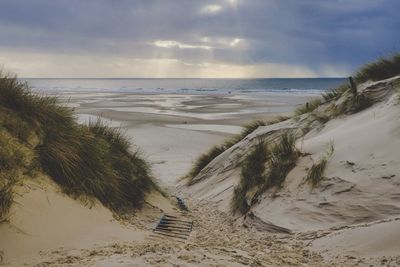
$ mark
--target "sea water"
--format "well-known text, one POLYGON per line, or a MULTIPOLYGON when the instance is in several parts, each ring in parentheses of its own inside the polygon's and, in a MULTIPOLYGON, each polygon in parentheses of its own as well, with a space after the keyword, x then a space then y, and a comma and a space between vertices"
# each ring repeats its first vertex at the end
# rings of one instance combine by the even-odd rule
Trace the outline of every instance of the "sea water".
POLYGON ((270 92, 276 93, 305 94, 317 95, 326 90, 332 89, 345 82, 346 78, 274 78, 252 79, 148 79, 136 78, 110 79, 106 78, 100 79, 94 78, 90 79, 84 78, 64 78, 60 79, 56 78, 34 78, 22 79, 23 81, 27 81, 33 90, 58 93, 86 92, 91 93, 97 92, 102 93, 149 93, 154 94, 161 93, 170 94, 172 93, 181 94, 252 94, 270 92))

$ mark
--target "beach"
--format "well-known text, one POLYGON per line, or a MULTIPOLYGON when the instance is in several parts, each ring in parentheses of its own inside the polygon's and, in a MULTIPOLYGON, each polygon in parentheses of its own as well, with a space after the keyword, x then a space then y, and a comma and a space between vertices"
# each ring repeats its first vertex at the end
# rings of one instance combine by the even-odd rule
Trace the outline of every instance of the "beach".
POLYGON ((400 266, 400 57, 399 46, 400 1, 255 1, 233 0, 193 1, 63 1, 45 0, 35 1, 9 0, 0 3, 0 266, 65 267, 154 267, 273 267, 400 266))
MULTIPOLYGON (((0 232, 6 242, 0 244, 1 259, 6 265, 73 266, 172 266, 177 264, 184 266, 278 266, 282 265, 339 266, 399 263, 395 231, 399 228, 397 183, 395 157, 398 131, 394 122, 398 116, 397 95, 391 84, 400 80, 396 77, 387 81, 363 84, 360 90, 377 102, 370 108, 355 114, 336 117, 327 121, 320 117, 332 111, 332 106, 347 102, 339 99, 318 102, 319 114, 312 112, 299 113, 299 108, 314 101, 320 95, 315 92, 246 92, 232 91, 185 93, 176 91, 166 93, 89 89, 34 89, 36 94, 56 96, 58 105, 73 109, 74 126, 93 125, 99 120, 105 125, 124 135, 131 144, 129 150, 134 155, 138 154, 149 163, 151 174, 161 190, 148 193, 140 210, 120 216, 95 199, 83 197, 70 197, 49 177, 43 174, 16 186, 15 204, 10 209, 10 222, 0 224, 0 232), (278 138, 282 138, 282 131, 294 131, 302 136, 293 144, 299 156, 297 162, 287 174, 281 188, 273 188, 262 195, 244 216, 231 210, 236 187, 243 177, 243 166, 258 144, 276 145, 278 138), (203 168, 191 185, 186 178, 199 156, 237 136, 246 129, 245 125, 260 119, 262 124, 225 149, 203 168), (193 223, 193 228, 185 240, 157 235, 153 230, 165 214, 193 223), (326 157, 330 145, 332 150, 326 174, 318 186, 312 187, 306 179, 308 170, 321 158, 326 157), (189 212, 181 211, 174 196, 180 196, 189 208, 189 212), (351 140, 351 136, 362 136, 362 132, 375 132, 373 137, 351 140), (373 231, 374 239, 366 245, 364 236, 367 231, 373 231), (267 123, 277 117, 284 118, 271 123, 267 123)), ((343 92, 342 99, 352 99, 343 92)))
POLYGON ((267 121, 277 116, 290 114, 295 108, 311 99, 315 94, 266 93, 250 94, 164 94, 85 92, 66 92, 59 91, 45 93, 59 96, 61 104, 72 107, 80 123, 94 122, 99 118, 103 120, 106 125, 119 128, 126 134, 152 164, 155 177, 165 186, 174 186, 178 180, 188 172, 195 159, 201 154, 208 151, 213 145, 219 144, 243 130, 242 126, 257 120, 267 121))
MULTIPOLYGON (((131 219, 120 221, 114 220, 112 214, 97 202, 88 205, 60 194, 59 188, 46 178, 40 178, 22 187, 16 201, 21 204, 14 207, 11 212, 14 222, 11 227, 3 225, 2 232, 5 240, 10 240, 6 246, 1 247, 5 252, 4 262, 16 265, 26 263, 33 264, 64 264, 73 266, 86 265, 109 265, 117 262, 142 266, 152 265, 169 257, 171 262, 194 263, 207 255, 208 264, 232 264, 237 253, 232 246, 232 252, 218 250, 223 246, 230 246, 227 239, 217 240, 208 234, 212 227, 220 237, 221 233, 215 226, 224 224, 223 233, 237 239, 240 235, 234 231, 241 231, 239 224, 231 234, 231 229, 224 227, 234 224, 234 220, 220 211, 213 211, 212 205, 190 202, 189 207, 196 210, 190 218, 199 223, 201 221, 210 225, 194 230, 194 238, 188 246, 196 251, 193 255, 178 257, 187 250, 187 245, 178 246, 168 240, 148 240, 152 229, 163 213, 181 214, 173 204, 175 200, 157 195, 149 196, 144 208, 131 219), (160 255, 149 250, 150 245, 166 249, 170 255, 160 255), (32 221, 30 210, 41 210, 39 218, 32 221), (138 254, 134 259, 130 255, 133 245, 138 254), (23 233, 15 234, 15 229, 23 229, 23 233), (215 216, 220 219, 215 221, 209 220, 215 216), (41 256, 40 260, 35 259, 38 252, 41 256), (24 232, 32 236, 27 238, 24 232), (113 252, 117 247, 119 252, 113 252), (57 231, 61 227, 63 232, 57 231)), ((40 91, 41 94, 57 96, 60 104, 73 108, 77 121, 82 124, 96 122, 99 118, 108 126, 120 129, 134 145, 130 150, 139 152, 150 163, 153 175, 161 188, 170 196, 177 192, 177 185, 181 178, 187 174, 196 158, 211 148, 238 134, 243 130, 242 126, 257 119, 267 121, 278 115, 289 114, 298 106, 315 95, 308 95, 268 93, 254 95, 226 94, 159 94, 127 93, 40 91)), ((254 231, 254 236, 247 239, 248 243, 261 241, 254 231)), ((241 266, 251 261, 251 256, 244 256, 241 266)), ((281 250, 279 245, 275 250, 281 250)))

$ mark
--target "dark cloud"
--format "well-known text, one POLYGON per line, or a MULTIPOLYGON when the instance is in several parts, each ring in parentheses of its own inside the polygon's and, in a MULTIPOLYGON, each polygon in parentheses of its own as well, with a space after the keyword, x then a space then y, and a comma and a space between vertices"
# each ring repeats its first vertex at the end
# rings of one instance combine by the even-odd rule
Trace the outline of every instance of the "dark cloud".
POLYGON ((56 54, 92 55, 101 56, 123 56, 131 58, 175 58, 187 63, 218 62, 229 64, 263 64, 268 63, 296 65, 314 70, 326 65, 346 66, 351 70, 371 59, 400 49, 400 17, 397 13, 400 9, 400 0, 332 0, 328 1, 324 0, 238 0, 236 6, 228 0, 205 1, 189 0, 116 0, 0 0, 0 53, 7 50, 56 54), (160 47, 153 44, 157 41, 174 41, 179 44, 160 47), (203 49, 207 45, 214 49, 203 49), (235 38, 243 41, 234 43, 235 38), (212 6, 205 10, 206 5, 212 6))

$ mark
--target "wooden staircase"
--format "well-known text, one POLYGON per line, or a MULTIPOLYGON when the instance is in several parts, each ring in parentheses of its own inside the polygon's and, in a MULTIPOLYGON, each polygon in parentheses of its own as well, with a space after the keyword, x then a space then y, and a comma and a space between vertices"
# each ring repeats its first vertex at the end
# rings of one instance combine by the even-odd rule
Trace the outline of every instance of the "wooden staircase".
POLYGON ((185 241, 189 236, 192 230, 193 226, 193 222, 184 217, 189 211, 188 208, 181 198, 175 196, 178 206, 181 211, 182 216, 174 215, 164 214, 156 226, 153 230, 153 237, 166 237, 171 238, 175 240, 181 241, 185 241))
POLYGON ((192 231, 193 223, 192 221, 184 220, 186 219, 180 217, 164 214, 161 218, 157 225, 153 230, 153 233, 157 235, 162 236, 168 237, 180 240, 182 241, 187 239, 192 231))

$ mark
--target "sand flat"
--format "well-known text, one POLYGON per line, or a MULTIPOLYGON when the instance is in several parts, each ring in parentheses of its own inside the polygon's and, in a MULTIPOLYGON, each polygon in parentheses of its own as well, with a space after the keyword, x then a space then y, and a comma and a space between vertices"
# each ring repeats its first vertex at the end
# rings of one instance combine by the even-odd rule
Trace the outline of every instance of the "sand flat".
POLYGON ((94 102, 90 98, 90 94, 75 94, 69 99, 70 103, 80 103, 79 107, 75 109, 76 114, 86 114, 80 116, 82 121, 100 116, 112 126, 122 126, 125 132, 140 149, 153 165, 155 175, 165 186, 173 186, 178 179, 188 172, 194 160, 202 153, 206 152, 209 148, 238 133, 243 125, 257 119, 265 120, 279 114, 285 114, 295 108, 299 104, 309 99, 308 95, 300 96, 287 94, 282 96, 275 94, 265 94, 260 97, 227 94, 223 95, 215 95, 135 93, 93 94, 94 102), (118 125, 121 121, 123 125, 118 125))
MULTIPOLYGON (((176 212, 171 205, 171 201, 162 196, 147 198, 146 206, 138 215, 130 218, 126 225, 113 219, 111 213, 98 203, 93 206, 84 206, 78 201, 56 192, 51 181, 45 181, 38 190, 22 195, 18 202, 21 203, 12 224, 3 225, 0 230, 6 238, 8 244, 0 248, 5 254, 4 262, 17 265, 25 263, 68 264, 75 266, 84 265, 108 266, 114 264, 135 264, 141 266, 154 266, 163 261, 185 265, 203 262, 207 264, 222 264, 232 266, 245 266, 253 262, 253 250, 246 247, 249 242, 255 245, 261 241, 256 233, 242 241, 243 234, 230 233, 233 220, 220 213, 213 213, 208 206, 198 206, 201 211, 193 213, 196 219, 208 224, 207 228, 198 228, 187 245, 181 246, 170 242, 147 240, 150 230, 163 212, 176 212), (39 218, 28 213, 34 209, 43 212, 39 218), (157 247, 165 253, 163 257, 150 249, 157 247), (17 233, 18 229, 31 236, 30 238, 17 233), (193 247, 193 252, 185 253, 186 247, 193 247), (231 244, 225 236, 238 240, 231 244), (210 228, 215 230, 214 234, 210 235, 210 228), (58 231, 61 224, 64 231, 58 231), (236 242, 241 244, 238 250, 236 242), (72 217, 80 220, 71 221, 72 217), (38 238, 41 242, 36 244, 38 238), (36 257, 41 252, 40 258, 36 257)), ((105 122, 114 127, 121 126, 126 135, 131 138, 136 147, 151 163, 154 174, 161 186, 173 192, 177 180, 188 172, 194 160, 212 146, 220 143, 241 130, 240 125, 261 117, 265 120, 273 114, 265 111, 266 106, 258 102, 229 100, 230 96, 209 96, 150 95, 115 94, 108 100, 109 94, 94 94, 92 99, 87 93, 82 97, 78 93, 69 100, 70 105, 76 104, 75 111, 81 124, 101 116, 105 122), (129 112, 122 110, 112 110, 123 107, 161 109, 170 112, 178 110, 178 114, 170 115, 161 113, 129 112), (240 117, 227 119, 223 117, 225 113, 238 113, 240 117), (222 114, 219 119, 208 120, 201 116, 212 116, 222 114), (187 110, 198 116, 191 117, 183 116, 187 110), (209 113, 201 109, 208 106, 213 110, 209 113), (247 109, 252 109, 254 113, 242 112, 247 109), (171 96, 173 100, 162 100, 171 96)), ((301 249, 293 253, 298 261, 303 253, 301 249)), ((261 257, 263 246, 259 246, 257 258, 261 257)), ((188 205, 193 209, 199 204, 193 203, 188 205)), ((312 261, 319 262, 321 258, 317 257, 312 261)), ((279 257, 270 261, 278 263, 279 257)), ((284 247, 276 247, 277 252, 284 247)), ((295 246, 289 241, 288 246, 295 246)))
POLYGON ((197 131, 205 131, 218 132, 234 134, 239 134, 243 129, 243 127, 232 125, 228 125, 208 124, 166 124, 167 127, 175 128, 192 130, 197 131))

